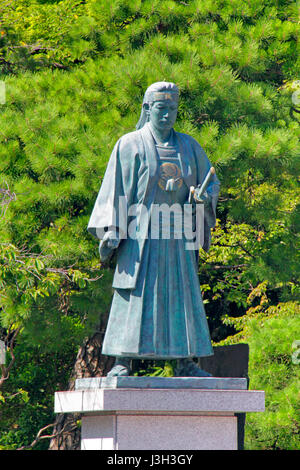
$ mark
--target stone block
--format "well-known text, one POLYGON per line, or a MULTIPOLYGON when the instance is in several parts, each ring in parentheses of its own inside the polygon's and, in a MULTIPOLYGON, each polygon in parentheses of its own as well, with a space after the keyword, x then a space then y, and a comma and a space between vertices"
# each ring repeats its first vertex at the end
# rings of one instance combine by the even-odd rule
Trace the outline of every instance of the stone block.
MULTIPOLYGON (((148 388, 149 382, 144 382, 145 388, 98 388, 99 382, 88 381, 85 389, 81 389, 83 382, 78 383, 79 389, 67 392, 56 392, 55 397, 55 413, 78 412, 82 414, 82 449, 91 450, 205 450, 232 450, 238 448, 238 429, 237 422, 239 413, 264 411, 264 392, 242 389, 190 388, 192 381, 187 388, 148 388)), ((240 382, 241 386, 245 387, 244 383, 240 382)), ((217 382, 210 382, 212 386, 217 382)), ((172 382, 174 386, 179 383, 172 382)), ((117 380, 114 385, 119 385, 117 380)))
POLYGON ((108 389, 184 389, 192 389, 245 390, 247 389, 247 378, 241 378, 197 377, 145 377, 126 376, 122 377, 107 377, 87 378, 77 379, 75 382, 75 390, 108 389))
POLYGON ((237 445, 237 428, 235 416, 193 416, 177 415, 173 416, 167 415, 121 415, 117 414, 108 416, 84 416, 82 420, 82 433, 81 450, 194 450, 235 450, 237 445))

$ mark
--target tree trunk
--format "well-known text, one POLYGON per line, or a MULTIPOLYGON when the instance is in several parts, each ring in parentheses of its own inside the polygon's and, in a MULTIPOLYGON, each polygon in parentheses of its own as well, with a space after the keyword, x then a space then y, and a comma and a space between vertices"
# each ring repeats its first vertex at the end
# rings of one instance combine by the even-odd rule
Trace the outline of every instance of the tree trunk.
MULTIPOLYGON (((88 338, 80 348, 76 359, 72 375, 69 384, 68 390, 74 390, 75 386, 75 380, 79 378, 98 377, 105 376, 112 367, 114 362, 114 358, 101 355, 101 351, 107 320, 107 315, 101 315, 101 321, 92 337, 88 338)), ((50 440, 49 450, 79 450, 81 437, 80 434, 80 414, 77 413, 73 414, 70 413, 66 414, 57 414, 56 423, 52 433, 58 435, 50 440)))

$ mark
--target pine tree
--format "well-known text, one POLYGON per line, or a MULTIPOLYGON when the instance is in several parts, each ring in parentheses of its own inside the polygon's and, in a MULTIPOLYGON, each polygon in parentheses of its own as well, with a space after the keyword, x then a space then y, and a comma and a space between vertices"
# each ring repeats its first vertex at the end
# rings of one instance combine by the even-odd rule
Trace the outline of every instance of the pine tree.
MULTIPOLYGON (((3 389, 6 410, 10 410, 8 397, 20 388, 18 407, 22 410, 22 399, 26 398, 32 414, 32 426, 15 438, 4 428, 13 422, 4 420, 0 445, 12 448, 30 445, 39 429, 53 421, 52 400, 53 391, 84 371, 73 368, 79 346, 88 345, 109 308, 111 296, 111 269, 100 265, 97 244, 85 230, 113 145, 120 136, 133 130, 138 119, 144 90, 153 82, 164 79, 175 82, 182 91, 176 130, 190 134, 199 141, 216 167, 222 186, 218 210, 218 222, 209 254, 200 253, 199 275, 214 345, 249 340, 251 318, 265 320, 286 311, 291 319, 297 311, 299 269, 297 244, 299 193, 296 183, 299 129, 290 86, 300 72, 296 46, 297 30, 297 7, 292 1, 209 1, 201 0, 111 1, 99 0, 48 2, 20 0, 12 3, 0 1, 0 79, 5 82, 6 102, 1 108, 0 149, 0 184, 4 211, 0 223, 1 332, 8 344, 15 331, 19 331, 12 354, 17 358, 3 389), (27 375, 31 377, 36 364, 47 364, 53 376, 46 389, 47 403, 35 395, 23 376, 23 385, 10 376, 21 365, 27 370, 22 358, 24 353, 33 365, 27 375), (60 367, 56 378, 54 365, 50 367, 51 357, 61 363, 65 357, 70 367, 60 367), (48 411, 42 416, 34 404, 43 402, 48 411)), ((101 370, 91 367, 92 374, 101 374, 101 370)))

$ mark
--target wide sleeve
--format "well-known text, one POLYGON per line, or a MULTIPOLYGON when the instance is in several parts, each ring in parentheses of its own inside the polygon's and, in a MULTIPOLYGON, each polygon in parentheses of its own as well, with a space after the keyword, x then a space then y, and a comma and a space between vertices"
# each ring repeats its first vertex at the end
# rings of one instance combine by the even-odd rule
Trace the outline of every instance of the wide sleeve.
MULTIPOLYGON (((219 195, 220 187, 220 182, 215 174, 214 174, 206 190, 208 194, 209 198, 209 204, 205 205, 204 212, 204 242, 202 248, 206 251, 208 251, 210 247, 211 237, 211 229, 215 227, 216 221, 216 209, 219 195)), ((202 184, 208 172, 212 166, 205 152, 199 143, 193 139, 193 146, 197 169, 197 184, 200 185, 202 184)))
POLYGON ((88 231, 94 236, 99 239, 103 239, 104 234, 109 230, 118 231, 119 239, 127 238, 127 219, 128 207, 133 203, 137 180, 137 174, 138 170, 137 166, 138 158, 138 154, 134 139, 125 136, 116 143, 108 163, 107 167, 88 225, 88 231))

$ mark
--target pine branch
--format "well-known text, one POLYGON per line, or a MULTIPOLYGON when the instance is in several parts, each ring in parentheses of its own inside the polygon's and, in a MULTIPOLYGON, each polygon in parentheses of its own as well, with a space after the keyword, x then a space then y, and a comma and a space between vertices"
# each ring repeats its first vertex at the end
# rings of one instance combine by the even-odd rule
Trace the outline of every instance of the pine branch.
POLYGON ((42 435, 43 432, 48 429, 52 427, 56 426, 56 423, 52 423, 47 425, 39 430, 35 438, 32 442, 32 443, 26 446, 22 446, 16 449, 17 450, 27 450, 31 449, 36 446, 36 445, 40 440, 45 439, 52 439, 62 435, 62 434, 67 433, 71 433, 77 429, 78 428, 77 424, 74 424, 68 428, 69 422, 67 422, 61 430, 54 433, 50 435, 42 435))
POLYGON ((9 73, 13 74, 15 73, 13 67, 15 64, 6 60, 6 59, 3 58, 5 57, 0 57, 0 65, 2 64, 7 67, 7 68, 9 72, 9 73))
POLYGON ((3 384, 9 377, 9 372, 15 362, 15 357, 13 347, 14 349, 14 344, 15 340, 21 329, 21 326, 14 331, 12 338, 9 342, 9 349, 11 357, 11 360, 8 366, 2 365, 1 366, 2 375, 0 379, 0 389, 3 384))
POLYGON ((212 269, 217 269, 215 270, 222 269, 236 269, 246 267, 248 266, 248 264, 244 264, 230 265, 215 265, 211 263, 205 263, 205 265, 212 269))
POLYGON ((5 183, 8 189, 0 188, 0 197, 1 199, 0 206, 2 206, 0 216, 0 218, 4 217, 6 213, 8 206, 13 200, 16 200, 16 194, 13 192, 11 192, 7 182, 5 180, 5 183))
POLYGON ((21 49, 31 49, 30 54, 31 55, 33 55, 39 53, 43 51, 47 51, 49 50, 54 51, 58 49, 37 44, 25 44, 23 45, 8 46, 8 50, 21 49))
POLYGON ((252 258, 255 258, 255 256, 247 250, 244 246, 239 243, 233 244, 234 245, 227 244, 215 243, 216 246, 231 248, 235 248, 239 247, 240 248, 247 254, 252 258))

